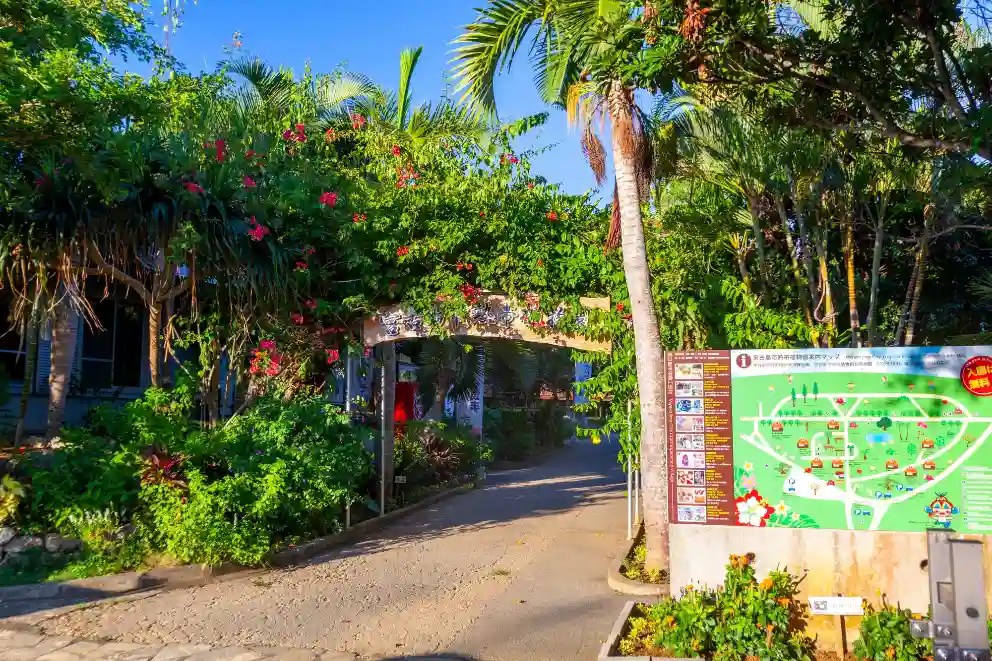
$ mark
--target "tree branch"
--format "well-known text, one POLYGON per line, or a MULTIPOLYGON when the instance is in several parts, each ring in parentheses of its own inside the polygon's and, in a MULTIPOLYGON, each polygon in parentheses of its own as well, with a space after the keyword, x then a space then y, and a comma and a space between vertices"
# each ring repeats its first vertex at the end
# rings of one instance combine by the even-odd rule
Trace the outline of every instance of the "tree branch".
POLYGON ((163 302, 178 296, 190 289, 194 280, 194 274, 191 272, 182 282, 156 297, 156 302, 163 302))
POLYGON ((89 257, 97 266, 98 271, 103 275, 107 275, 125 284, 131 288, 148 304, 152 304, 153 302, 151 295, 143 283, 121 270, 108 263, 104 258, 92 241, 87 240, 87 253, 89 257))

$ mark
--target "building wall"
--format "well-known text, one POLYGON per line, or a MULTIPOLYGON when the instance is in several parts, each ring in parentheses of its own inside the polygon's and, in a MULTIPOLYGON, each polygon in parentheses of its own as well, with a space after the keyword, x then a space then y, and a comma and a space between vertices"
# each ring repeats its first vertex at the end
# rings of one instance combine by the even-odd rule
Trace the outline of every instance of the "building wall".
MULTIPOLYGON (((724 569, 730 554, 755 553, 755 566, 759 579, 775 568, 787 568, 791 573, 806 577, 801 584, 803 600, 811 596, 835 596, 860 597, 878 605, 883 595, 888 602, 910 609, 915 613, 926 613, 930 602, 928 576, 924 569, 927 552, 926 533, 916 533, 779 528, 758 528, 739 526, 709 526, 672 524, 670 536, 671 582, 673 595, 688 585, 716 586, 723 583, 724 569)), ((836 617, 812 616, 809 624, 811 633, 818 635, 822 645, 834 645, 839 642, 840 632, 836 617)), ((992 576, 992 551, 986 542, 984 569, 986 580, 992 576)), ((850 617, 847 624, 849 638, 856 637, 860 618, 850 617)), ((987 537, 965 535, 966 538, 987 541, 987 537)), ((992 591, 987 591, 989 602, 992 608, 992 591)))

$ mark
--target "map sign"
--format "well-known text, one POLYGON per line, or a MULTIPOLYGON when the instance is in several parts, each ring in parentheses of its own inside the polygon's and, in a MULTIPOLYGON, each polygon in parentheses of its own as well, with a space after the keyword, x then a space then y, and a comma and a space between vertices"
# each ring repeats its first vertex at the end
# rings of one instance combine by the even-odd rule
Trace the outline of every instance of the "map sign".
POLYGON ((992 533, 992 395, 992 347, 909 347, 904 348, 719 351, 672 353, 668 357, 672 518, 681 523, 866 530, 913 531, 952 526, 961 532, 992 533), (729 372, 729 404, 722 377, 729 372))

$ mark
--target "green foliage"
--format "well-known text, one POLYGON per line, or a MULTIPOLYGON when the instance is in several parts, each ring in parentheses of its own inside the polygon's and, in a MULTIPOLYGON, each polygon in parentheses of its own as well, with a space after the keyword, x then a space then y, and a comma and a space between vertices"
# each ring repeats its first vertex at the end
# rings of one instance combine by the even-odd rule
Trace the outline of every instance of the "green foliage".
POLYGON ((394 473, 407 476, 407 489, 431 486, 444 483, 456 478, 475 473, 478 468, 492 459, 492 451, 488 445, 479 443, 470 430, 461 426, 428 420, 408 421, 396 435, 394 473))
POLYGON ((533 452, 537 444, 537 436, 527 411, 523 409, 493 408, 484 410, 484 436, 492 447, 495 459, 506 461, 520 461, 529 457, 533 452))
POLYGON ((861 620, 858 639, 853 647, 853 653, 857 658, 869 661, 918 661, 932 656, 932 641, 928 639, 917 639, 910 635, 910 621, 913 617, 910 610, 883 602, 882 607, 877 609, 866 601, 864 605, 864 616, 861 620))
POLYGON ((813 639, 802 632, 804 625, 804 606, 796 600, 800 579, 784 571, 774 571, 761 581, 756 579, 751 557, 732 555, 726 570, 724 585, 714 589, 685 589, 679 598, 667 598, 654 605, 642 607, 642 613, 631 620, 631 631, 621 643, 621 652, 628 655, 645 654, 682 658, 701 657, 718 661, 742 661, 748 657, 779 660, 810 661, 813 657, 813 639))
MULTIPOLYGON (((221 428, 203 429, 190 420, 193 387, 181 382, 172 392, 151 388, 144 397, 120 409, 106 408, 93 413, 90 429, 65 429, 62 447, 50 457, 32 458, 24 468, 32 486, 24 518, 30 527, 45 531, 55 529, 82 539, 88 555, 119 559, 118 564, 134 565, 150 552, 165 553, 176 561, 215 564, 226 560, 251 565, 261 562, 274 547, 289 540, 318 537, 338 529, 345 505, 355 501, 371 470, 370 460, 363 446, 362 429, 351 425, 348 417, 316 396, 303 392, 290 401, 265 394, 243 414, 221 428), (134 534, 119 534, 128 527, 135 529, 134 534)), ((478 455, 456 445, 456 451, 475 461, 478 455)))

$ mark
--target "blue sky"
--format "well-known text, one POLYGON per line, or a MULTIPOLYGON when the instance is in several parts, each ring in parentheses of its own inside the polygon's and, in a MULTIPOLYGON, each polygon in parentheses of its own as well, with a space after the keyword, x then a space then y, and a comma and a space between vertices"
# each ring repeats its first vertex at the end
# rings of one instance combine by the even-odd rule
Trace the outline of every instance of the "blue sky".
MULTIPOLYGON (((224 48, 230 45, 235 31, 242 33, 242 52, 258 56, 274 66, 283 65, 300 72, 308 60, 315 71, 329 71, 340 65, 368 76, 376 83, 394 90, 397 84, 400 50, 409 47, 424 46, 414 78, 414 94, 417 101, 436 100, 445 90, 445 75, 452 69, 449 63, 452 39, 475 17, 475 10, 484 0, 414 0, 380 3, 355 1, 275 0, 199 0, 198 5, 187 0, 181 28, 172 39, 172 51, 193 73, 212 68, 225 57, 224 48)), ((517 149, 552 147, 534 158, 533 172, 561 185, 568 193, 581 193, 595 187, 595 181, 583 159, 577 134, 569 132, 563 113, 544 107, 534 88, 526 52, 515 68, 497 81, 496 98, 501 119, 510 120, 549 109, 552 115, 548 123, 519 145, 517 149)), ((605 197, 610 183, 597 196, 605 197)))

